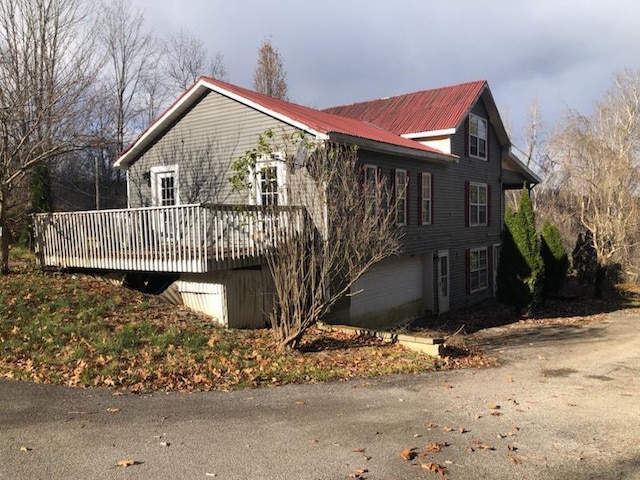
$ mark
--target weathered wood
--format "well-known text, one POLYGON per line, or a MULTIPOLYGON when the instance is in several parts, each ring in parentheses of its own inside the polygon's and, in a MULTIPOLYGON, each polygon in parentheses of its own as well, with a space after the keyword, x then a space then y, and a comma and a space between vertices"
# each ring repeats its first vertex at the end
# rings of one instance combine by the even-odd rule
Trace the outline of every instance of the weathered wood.
POLYGON ((131 271, 202 273, 234 265, 246 265, 251 259, 258 263, 265 251, 298 230, 303 220, 302 208, 296 207, 283 207, 266 211, 262 207, 241 205, 195 205, 41 214, 34 215, 37 253, 43 266, 63 268, 80 268, 131 271))

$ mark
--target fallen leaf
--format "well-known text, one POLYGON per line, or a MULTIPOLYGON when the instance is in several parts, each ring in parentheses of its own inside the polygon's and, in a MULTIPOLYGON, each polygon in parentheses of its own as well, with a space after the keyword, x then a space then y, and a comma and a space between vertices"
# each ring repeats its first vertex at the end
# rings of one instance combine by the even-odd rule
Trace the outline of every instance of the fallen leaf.
POLYGON ((443 476, 446 474, 446 469, 440 465, 436 463, 432 462, 427 462, 429 463, 425 463, 421 464, 421 467, 426 470, 436 472, 443 476))
POLYGON ((490 414, 490 415, 495 416, 500 416, 503 414, 497 411, 492 411, 490 414))
POLYGON ((125 468, 138 464, 138 462, 132 459, 123 459, 117 461, 116 466, 122 467, 125 468))
POLYGON ((519 428, 520 427, 514 426, 508 433, 509 436, 513 436, 517 435, 518 430, 519 432, 519 428))
POLYGON ((429 443, 425 446, 425 450, 429 452, 439 452, 441 451, 443 447, 449 446, 449 444, 445 442, 444 443, 440 443, 432 442, 433 443, 429 443))
POLYGON ((121 409, 120 408, 110 407, 111 408, 107 408, 107 412, 111 413, 115 413, 120 412, 121 409))
POLYGON ((415 448, 406 448, 400 453, 400 457, 403 459, 408 461, 413 459, 415 456, 415 448))
POLYGON ((514 464, 518 465, 522 464, 522 459, 516 456, 509 456, 510 460, 513 461, 514 464))
POLYGON ((364 453, 365 451, 365 449, 363 448, 355 448, 357 449, 353 449, 352 452, 359 453, 364 453))

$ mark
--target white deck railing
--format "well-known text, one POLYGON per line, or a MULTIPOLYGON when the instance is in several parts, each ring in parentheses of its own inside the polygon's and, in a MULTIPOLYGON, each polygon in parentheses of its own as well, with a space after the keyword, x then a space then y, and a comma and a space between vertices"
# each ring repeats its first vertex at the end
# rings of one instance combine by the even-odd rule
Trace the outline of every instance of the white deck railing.
POLYGON ((218 268, 220 263, 257 259, 263 255, 266 249, 275 246, 301 227, 304 212, 299 207, 282 207, 268 211, 256 206, 234 205, 184 205, 179 206, 42 214, 34 215, 34 226, 37 252, 43 265, 64 268, 78 268, 157 272, 206 272, 218 268))

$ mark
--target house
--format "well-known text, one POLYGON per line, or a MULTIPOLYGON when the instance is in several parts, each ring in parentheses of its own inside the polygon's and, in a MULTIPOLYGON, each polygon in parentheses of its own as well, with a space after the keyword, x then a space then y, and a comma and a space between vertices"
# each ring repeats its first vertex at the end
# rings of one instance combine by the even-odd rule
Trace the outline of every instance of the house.
POLYGON ((263 249, 283 233, 264 225, 287 225, 287 231, 303 219, 304 206, 297 204, 288 187, 298 181, 278 158, 264 159, 255 170, 255 189, 247 196, 233 190, 228 180, 232 162, 255 146, 259 136, 268 130, 286 134, 300 132, 317 141, 333 141, 356 146, 366 176, 392 178, 399 196, 398 224, 404 229, 400 254, 378 263, 357 282, 352 292, 331 315, 334 321, 375 327, 386 326, 429 313, 442 313, 481 302, 495 295, 503 211, 503 190, 535 184, 540 180, 510 153, 510 143, 486 80, 332 108, 321 111, 269 97, 219 80, 202 77, 122 153, 115 165, 127 173, 128 209, 95 212, 61 213, 36 216, 38 250, 44 265, 68 268, 84 268, 174 275, 185 304, 215 316, 224 326, 263 326, 270 299, 269 277, 262 258, 263 249), (278 221, 246 213, 259 212, 262 205, 276 206, 269 215, 278 215, 278 221))

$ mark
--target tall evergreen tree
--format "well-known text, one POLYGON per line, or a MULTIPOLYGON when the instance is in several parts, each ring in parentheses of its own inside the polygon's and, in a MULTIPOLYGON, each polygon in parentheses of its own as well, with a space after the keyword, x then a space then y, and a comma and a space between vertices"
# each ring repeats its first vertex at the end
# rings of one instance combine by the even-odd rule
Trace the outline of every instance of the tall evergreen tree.
POLYGON ((520 198, 517 212, 508 211, 505 217, 505 228, 498 275, 498 301, 513 306, 518 312, 524 309, 531 311, 541 302, 544 278, 544 264, 540 251, 538 238, 535 229, 535 215, 528 190, 523 187, 520 198))

